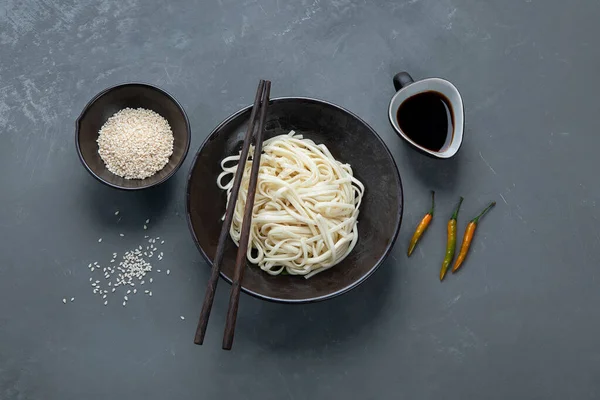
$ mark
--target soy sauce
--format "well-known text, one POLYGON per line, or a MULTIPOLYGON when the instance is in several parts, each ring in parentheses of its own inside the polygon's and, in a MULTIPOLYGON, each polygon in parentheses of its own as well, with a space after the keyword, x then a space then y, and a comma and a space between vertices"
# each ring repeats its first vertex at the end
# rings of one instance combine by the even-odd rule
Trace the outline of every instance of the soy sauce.
POLYGON ((431 91, 416 94, 405 100, 400 106, 397 113, 397 117, 398 123, 401 129, 412 141, 425 148, 434 151, 439 151, 451 142, 454 128, 453 123, 452 109, 448 100, 445 96, 438 92, 431 91))

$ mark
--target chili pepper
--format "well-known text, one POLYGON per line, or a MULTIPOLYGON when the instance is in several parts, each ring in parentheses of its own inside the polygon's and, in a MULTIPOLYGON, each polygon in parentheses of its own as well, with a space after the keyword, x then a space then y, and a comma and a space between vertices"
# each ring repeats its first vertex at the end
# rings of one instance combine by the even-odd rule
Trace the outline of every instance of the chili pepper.
POLYGON ((447 225, 447 241, 446 254, 440 272, 440 282, 444 279, 446 272, 454 257, 456 244, 457 223, 457 219, 460 208, 463 201, 463 197, 460 197, 459 202, 447 225))
POLYGON ((496 202, 494 201, 487 207, 476 217, 470 221, 466 228, 461 247, 459 254, 452 269, 453 273, 457 271, 460 267, 465 259, 472 241, 475 230, 480 218, 487 213, 490 209, 496 205, 496 202))
POLYGON ((430 211, 426 214, 418 225, 411 239, 408 250, 407 255, 410 257, 417 243, 429 225, 433 217, 434 211, 434 196, 436 192, 432 191, 432 205, 430 211))

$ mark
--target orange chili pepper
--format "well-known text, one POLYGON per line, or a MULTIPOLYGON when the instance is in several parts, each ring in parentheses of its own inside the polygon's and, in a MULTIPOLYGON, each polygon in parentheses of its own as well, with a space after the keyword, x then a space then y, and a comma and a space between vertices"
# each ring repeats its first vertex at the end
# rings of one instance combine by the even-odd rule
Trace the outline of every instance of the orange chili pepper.
POLYGON ((411 239, 408 250, 407 255, 410 257, 417 243, 429 225, 433 217, 434 211, 434 196, 436 192, 432 191, 432 205, 430 211, 426 214, 418 225, 411 239))
POLYGON ((460 267, 465 259, 471 244, 473 237, 474 233, 480 218, 487 213, 490 209, 496 205, 496 202, 494 201, 487 207, 476 217, 470 221, 466 228, 461 247, 459 254, 452 269, 453 273, 457 271, 460 267))

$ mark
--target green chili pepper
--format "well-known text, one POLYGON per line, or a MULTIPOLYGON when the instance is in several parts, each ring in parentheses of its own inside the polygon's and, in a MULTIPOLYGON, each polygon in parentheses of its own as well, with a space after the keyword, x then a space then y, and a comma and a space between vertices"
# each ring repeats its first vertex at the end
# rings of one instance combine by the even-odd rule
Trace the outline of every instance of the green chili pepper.
POLYGON ((442 267, 440 271, 440 282, 444 279, 446 272, 454 257, 456 245, 457 223, 457 219, 460 208, 463 201, 463 197, 461 196, 458 204, 447 225, 447 244, 445 257, 443 261, 442 267))

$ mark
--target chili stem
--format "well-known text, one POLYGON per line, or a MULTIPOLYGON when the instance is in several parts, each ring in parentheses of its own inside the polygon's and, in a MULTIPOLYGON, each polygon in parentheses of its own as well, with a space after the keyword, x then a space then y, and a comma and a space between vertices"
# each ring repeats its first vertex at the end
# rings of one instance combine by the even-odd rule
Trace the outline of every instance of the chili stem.
POLYGON ((480 218, 484 216, 490 209, 496 205, 496 202, 494 201, 492 202, 491 202, 489 206, 484 209, 479 215, 471 220, 471 222, 476 224, 478 223, 480 218))
POLYGON ((429 212, 429 213, 433 218, 434 212, 434 205, 435 195, 435 191, 430 192, 432 193, 432 204, 431 208, 429 212))
POLYGON ((451 217, 451 219, 456 220, 458 220, 457 219, 461 205, 464 199, 462 196, 461 196, 458 204, 454 212, 451 217))

